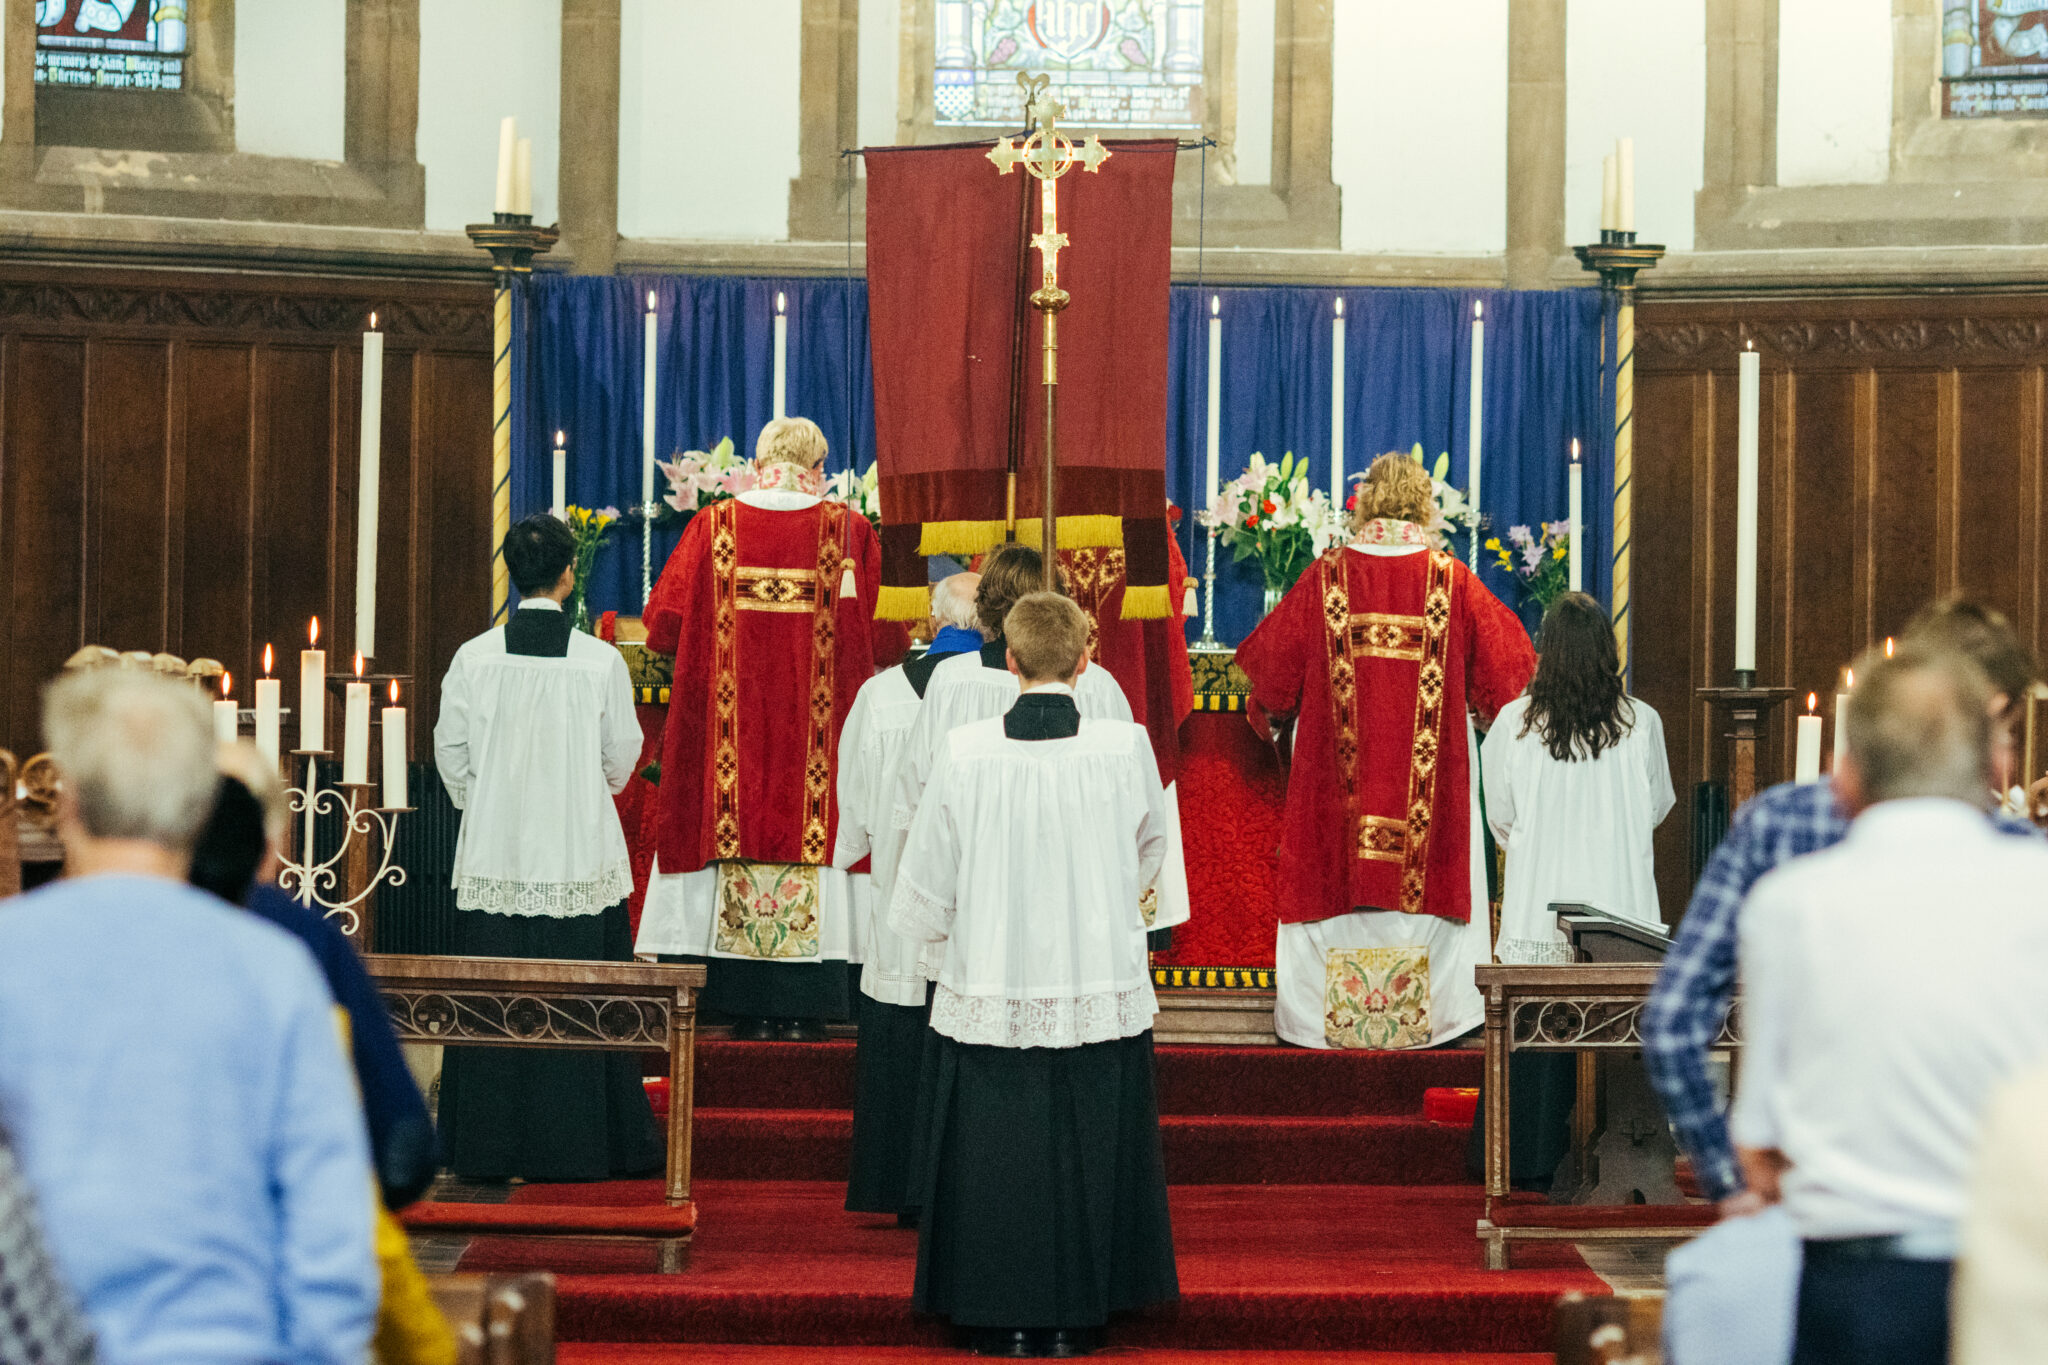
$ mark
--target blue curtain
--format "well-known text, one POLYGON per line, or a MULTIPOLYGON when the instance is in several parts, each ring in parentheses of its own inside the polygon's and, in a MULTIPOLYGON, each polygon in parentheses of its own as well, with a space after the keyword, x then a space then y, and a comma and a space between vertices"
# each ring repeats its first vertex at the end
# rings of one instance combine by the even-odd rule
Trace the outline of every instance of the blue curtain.
MULTIPOLYGON (((1588 588, 1607 600, 1612 417, 1603 417, 1598 356, 1602 309, 1597 292, 1175 286, 1171 300, 1167 480, 1168 496, 1191 513, 1204 497, 1209 303, 1218 300, 1223 327, 1220 471, 1225 480, 1242 471, 1253 451, 1308 459, 1314 486, 1327 488, 1330 465, 1333 316, 1342 297, 1346 318, 1345 473, 1360 473, 1377 453, 1422 445, 1428 460, 1449 451, 1451 483, 1467 485, 1470 324, 1474 302, 1483 302, 1486 327, 1483 506, 1493 532, 1567 515, 1567 449, 1574 436, 1585 442, 1588 588)), ((788 409, 817 419, 831 444, 830 468, 867 468, 875 452, 865 281, 841 278, 543 276, 531 283, 523 430, 515 430, 515 516, 547 507, 550 444, 557 428, 569 434, 569 501, 586 506, 628 506, 639 496, 643 317, 647 292, 657 295, 660 370, 656 441, 663 458, 731 436, 743 455, 770 414, 775 297, 781 292, 789 309, 788 409)), ((1218 551, 1216 623, 1218 639, 1234 644, 1257 622, 1261 596, 1259 574, 1218 551)), ((602 557, 590 591, 593 609, 639 609, 638 536, 602 557)), ((1192 573, 1201 574, 1206 538, 1188 514, 1178 532, 1192 573)), ((1512 604, 1515 590, 1497 571, 1482 568, 1488 582, 1512 604)), ((671 535, 653 547, 656 574, 674 541, 671 535)))

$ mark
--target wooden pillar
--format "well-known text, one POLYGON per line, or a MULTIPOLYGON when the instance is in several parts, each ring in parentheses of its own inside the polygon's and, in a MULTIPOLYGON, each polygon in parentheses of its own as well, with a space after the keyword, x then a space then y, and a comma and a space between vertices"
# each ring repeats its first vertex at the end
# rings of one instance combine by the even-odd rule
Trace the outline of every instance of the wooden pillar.
POLYGON ((561 230, 571 252, 573 271, 580 274, 612 274, 617 266, 618 224, 621 0, 562 0, 558 180, 561 230))
POLYGON ((1545 288, 1555 262, 1565 249, 1566 64, 1567 0, 1516 0, 1509 8, 1508 134, 1506 176, 1506 282, 1509 288, 1545 288))

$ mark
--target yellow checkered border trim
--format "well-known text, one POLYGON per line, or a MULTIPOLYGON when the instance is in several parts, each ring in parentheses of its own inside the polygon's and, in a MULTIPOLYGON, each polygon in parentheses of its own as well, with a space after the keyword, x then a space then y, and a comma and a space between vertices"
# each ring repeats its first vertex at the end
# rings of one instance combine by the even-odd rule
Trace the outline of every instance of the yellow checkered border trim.
POLYGON ((1274 969, 1202 967, 1153 967, 1155 988, 1250 990, 1269 991, 1274 989, 1274 969))
POLYGON ((1193 710, 1215 712, 1242 712, 1245 708, 1246 697, 1241 694, 1199 693, 1193 697, 1193 710))
POLYGON ((666 705, 670 704, 672 688, 668 686, 653 687, 643 686, 635 688, 635 700, 638 705, 666 705))

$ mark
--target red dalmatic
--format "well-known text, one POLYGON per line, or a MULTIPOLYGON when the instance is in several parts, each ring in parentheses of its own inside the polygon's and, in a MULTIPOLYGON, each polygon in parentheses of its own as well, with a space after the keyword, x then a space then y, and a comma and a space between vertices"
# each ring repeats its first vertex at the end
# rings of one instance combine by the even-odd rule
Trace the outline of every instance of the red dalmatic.
POLYGON ((865 518, 830 500, 799 510, 769 510, 727 500, 696 514, 666 566, 645 611, 649 649, 676 657, 663 745, 656 846, 663 874, 697 871, 714 859, 819 864, 828 862, 836 833, 836 757, 843 720, 879 657, 893 663, 902 650, 901 627, 873 620, 881 561, 878 540, 865 518))
POLYGON ((1468 706, 1486 723, 1523 690, 1534 671, 1535 653, 1520 620, 1453 557, 1434 551, 1380 557, 1339 548, 1321 557, 1237 651, 1236 661, 1252 681, 1251 719, 1263 728, 1273 716, 1299 715, 1279 858, 1284 922, 1314 921, 1366 908, 1433 914, 1459 923, 1470 919, 1470 762, 1463 734, 1468 706))
POLYGON ((1179 767, 1179 727, 1193 709, 1193 684, 1183 617, 1178 613, 1189 577, 1174 538, 1167 536, 1167 594, 1175 613, 1167 619, 1130 619, 1121 613, 1128 580, 1125 550, 1111 548, 1064 550, 1059 553, 1073 599, 1081 606, 1090 623, 1089 656, 1108 670, 1123 688, 1135 721, 1147 727, 1163 784, 1174 782, 1179 767))

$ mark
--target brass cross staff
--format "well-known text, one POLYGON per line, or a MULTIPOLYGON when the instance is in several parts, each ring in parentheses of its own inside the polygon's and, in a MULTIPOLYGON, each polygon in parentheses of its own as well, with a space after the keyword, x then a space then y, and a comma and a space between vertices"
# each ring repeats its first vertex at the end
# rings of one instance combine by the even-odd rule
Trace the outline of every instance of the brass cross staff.
MULTIPOLYGON (((987 156, 1004 176, 1020 165, 1041 183, 1041 230, 1030 241, 1042 256, 1042 283, 1028 298, 1043 317, 1043 384, 1045 397, 1042 547, 1046 590, 1056 590, 1058 580, 1056 438, 1057 316, 1071 298, 1058 284, 1058 254, 1070 241, 1058 228, 1056 181, 1078 164, 1092 174, 1112 155, 1092 133, 1079 148, 1058 130, 1057 121, 1064 111, 1059 103, 1038 98, 1049 78, 1020 74, 1018 82, 1026 88, 1027 109, 1035 109, 1035 127, 1021 140, 1000 138, 987 156)), ((1015 521, 1014 472, 1011 476, 1008 515, 1013 533, 1015 521)))

